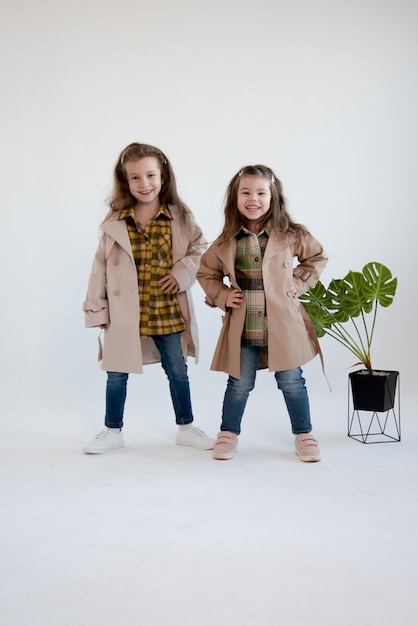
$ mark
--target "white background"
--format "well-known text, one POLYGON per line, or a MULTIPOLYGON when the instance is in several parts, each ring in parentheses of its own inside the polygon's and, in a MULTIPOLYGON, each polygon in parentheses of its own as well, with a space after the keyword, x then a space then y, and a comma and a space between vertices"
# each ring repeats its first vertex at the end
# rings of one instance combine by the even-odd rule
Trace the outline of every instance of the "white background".
MULTIPOLYGON (((1 19, 2 70, 1 163, 2 216, 1 239, 1 403, 28 401, 33 405, 100 403, 105 378, 96 365, 96 331, 85 330, 81 305, 111 182, 114 163, 121 149, 133 140, 152 143, 166 152, 173 164, 182 198, 189 204, 209 241, 217 235, 222 225, 222 203, 227 183, 242 165, 259 162, 270 165, 281 178, 293 218, 306 224, 326 248, 331 260, 322 276, 324 284, 375 259, 389 266, 400 283, 393 307, 380 312, 373 355, 375 368, 400 370, 405 394, 413 390, 417 336, 415 320, 416 292, 417 114, 417 4, 411 0, 390 1, 264 0, 248 4, 232 0, 203 3, 183 0, 154 3, 139 1, 25 1, 8 6, 1 19)), ((203 305, 203 293, 197 284, 194 293, 202 337, 202 363, 191 371, 195 386, 213 384, 221 395, 225 379, 207 372, 220 325, 220 315, 203 305)), ((333 389, 346 385, 346 373, 356 358, 334 342, 322 342, 333 389)), ((155 367, 147 376, 158 384, 165 384, 155 367)), ((312 368, 313 384, 320 368, 312 368)))
MULTIPOLYGON (((361 626, 417 623, 417 490, 416 359, 417 341, 416 240, 418 111, 418 6, 415 0, 280 0, 238 1, 51 0, 0 2, 1 154, 0 463, 1 530, 0 621, 5 626, 129 626, 290 625, 361 626), (400 282, 393 306, 380 312, 372 357, 375 368, 401 371, 402 442, 366 446, 347 438, 347 375, 355 357, 335 342, 322 341, 328 377, 334 391, 330 395, 317 358, 304 368, 311 399, 314 430, 321 444, 322 462, 308 465, 297 460, 286 411, 270 373, 260 373, 246 410, 238 453, 232 461, 215 462, 208 453, 173 445, 175 426, 165 376, 157 365, 130 380, 125 427, 126 448, 99 456, 80 454, 81 448, 103 425, 105 373, 97 365, 97 331, 85 329, 81 307, 117 154, 131 141, 150 142, 165 151, 172 162, 180 190, 210 241, 221 231, 223 194, 231 177, 243 165, 259 162, 272 166, 282 180, 291 211, 324 245, 331 259, 322 277, 324 284, 375 259, 389 266, 400 282)), ((203 305, 203 291, 196 285, 194 293, 201 338, 201 363, 189 367, 196 422, 213 436, 217 431, 226 375, 208 371, 222 314, 203 305)))

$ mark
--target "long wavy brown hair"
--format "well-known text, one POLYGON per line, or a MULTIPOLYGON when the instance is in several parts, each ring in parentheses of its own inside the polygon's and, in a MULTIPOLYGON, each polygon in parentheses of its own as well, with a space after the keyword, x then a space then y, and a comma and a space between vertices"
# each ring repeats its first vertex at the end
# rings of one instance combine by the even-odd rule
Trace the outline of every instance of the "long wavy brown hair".
POLYGON ((240 180, 243 175, 258 176, 262 176, 268 180, 270 184, 271 198, 270 208, 262 219, 259 224, 260 230, 265 227, 288 234, 292 233, 297 234, 306 234, 308 231, 304 225, 294 222, 289 214, 284 196, 282 184, 272 169, 263 165, 258 164, 256 165, 248 165, 240 169, 231 180, 227 188, 225 197, 224 216, 225 220, 223 229, 218 238, 218 242, 226 242, 232 239, 242 226, 247 227, 246 219, 239 212, 237 206, 237 199, 240 180))
POLYGON ((178 194, 175 176, 170 162, 166 156, 159 148, 146 144, 134 142, 130 144, 121 151, 114 168, 113 177, 113 190, 108 202, 110 210, 106 216, 105 220, 124 209, 132 206, 136 203, 136 199, 132 195, 129 190, 129 186, 126 174, 126 163, 130 161, 137 161, 145 157, 151 157, 155 158, 158 164, 161 174, 162 187, 159 195, 160 203, 175 205, 179 208, 184 221, 190 216, 190 210, 187 206, 181 199, 178 194))

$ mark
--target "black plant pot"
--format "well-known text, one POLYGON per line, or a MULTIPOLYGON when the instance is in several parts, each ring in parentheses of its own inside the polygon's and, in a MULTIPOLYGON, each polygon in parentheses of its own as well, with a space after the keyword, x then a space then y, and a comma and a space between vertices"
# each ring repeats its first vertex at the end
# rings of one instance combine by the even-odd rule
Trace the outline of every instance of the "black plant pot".
POLYGON ((389 371, 375 370, 373 375, 366 370, 360 370, 349 373, 354 409, 359 411, 363 410, 365 411, 382 412, 390 410, 394 407, 397 382, 399 371, 389 371))

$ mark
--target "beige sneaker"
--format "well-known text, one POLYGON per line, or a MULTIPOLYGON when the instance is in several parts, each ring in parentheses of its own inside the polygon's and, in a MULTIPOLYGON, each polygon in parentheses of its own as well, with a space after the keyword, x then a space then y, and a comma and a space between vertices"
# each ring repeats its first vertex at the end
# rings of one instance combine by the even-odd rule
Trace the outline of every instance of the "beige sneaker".
POLYGON ((222 431, 218 433, 217 438, 212 455, 214 459, 223 460, 227 460, 233 457, 237 450, 238 441, 238 437, 236 434, 229 431, 222 431))
POLYGON ((320 461, 321 458, 319 449, 318 442, 314 436, 310 433, 297 434, 295 440, 296 449, 296 453, 302 461, 307 462, 313 462, 320 461))

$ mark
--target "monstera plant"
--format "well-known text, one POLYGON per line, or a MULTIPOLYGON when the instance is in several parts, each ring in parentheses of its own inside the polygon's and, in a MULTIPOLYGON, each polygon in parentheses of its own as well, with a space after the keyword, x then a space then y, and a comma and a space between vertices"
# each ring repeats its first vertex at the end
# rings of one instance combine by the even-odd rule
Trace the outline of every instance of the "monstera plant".
POLYGON ((349 373, 353 411, 350 416, 350 403, 349 412, 348 436, 367 444, 371 437, 374 441, 400 441, 400 419, 395 410, 397 383, 399 372, 391 370, 376 370, 372 364, 371 351, 378 312, 382 308, 386 308, 392 304, 397 289, 397 280, 386 266, 377 262, 369 262, 363 268, 361 272, 351 271, 342 279, 333 279, 327 288, 320 282, 300 299, 313 323, 316 334, 319 338, 327 335, 335 339, 353 353, 358 360, 352 365, 365 367, 349 373), (364 426, 364 420, 369 424, 364 426))
POLYGON ((392 277, 391 271, 383 264, 376 262, 369 262, 363 268, 361 272, 351 270, 343 279, 333 279, 327 288, 320 282, 312 289, 299 298, 313 323, 317 337, 327 335, 335 339, 353 353, 359 359, 353 366, 363 364, 369 374, 374 374, 371 357, 371 350, 376 322, 379 308, 386 308, 392 304, 397 289, 397 278, 392 277))

